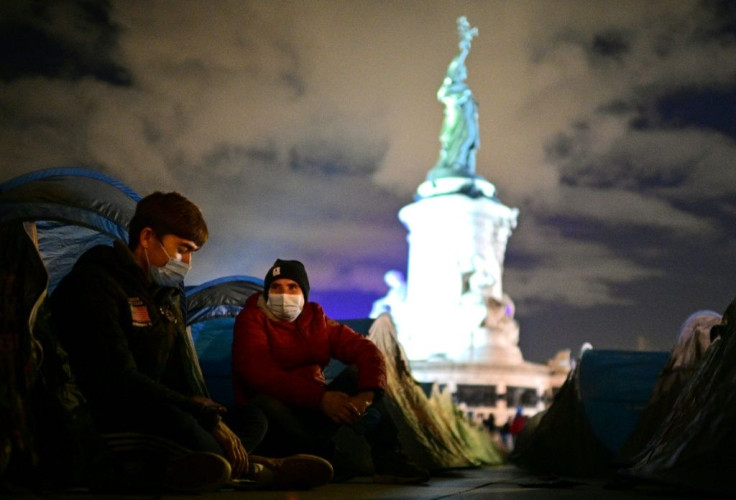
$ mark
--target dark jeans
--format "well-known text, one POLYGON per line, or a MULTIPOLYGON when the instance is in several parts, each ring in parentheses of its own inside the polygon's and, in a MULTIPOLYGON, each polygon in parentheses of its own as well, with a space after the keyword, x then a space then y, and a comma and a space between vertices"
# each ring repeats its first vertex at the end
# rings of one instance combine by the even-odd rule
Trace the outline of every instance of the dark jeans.
MULTIPOLYGON (((342 425, 333 421, 321 411, 287 405, 269 396, 259 394, 251 399, 251 404, 261 409, 268 420, 268 429, 262 443, 255 449, 256 453, 271 456, 286 456, 297 453, 309 453, 324 457, 329 460, 333 458, 335 450, 333 438, 342 425)), ((365 436, 374 457, 379 456, 384 452, 396 450, 399 446, 396 428, 385 408, 382 398, 377 398, 360 421, 351 425, 354 431, 365 436)), ((327 386, 327 390, 336 390, 352 395, 357 394, 357 368, 349 366, 327 386)))
MULTIPOLYGON (((138 432, 158 436, 169 440, 191 451, 205 451, 224 455, 222 448, 212 434, 200 425, 198 421, 189 413, 169 403, 159 403, 140 407, 119 409, 96 414, 96 420, 103 433, 120 432, 138 432)), ((233 429, 240 438, 245 448, 249 453, 259 444, 266 432, 267 424, 266 417, 257 407, 247 406, 238 409, 238 429, 233 429)), ((226 423, 230 420, 226 414, 226 423)))

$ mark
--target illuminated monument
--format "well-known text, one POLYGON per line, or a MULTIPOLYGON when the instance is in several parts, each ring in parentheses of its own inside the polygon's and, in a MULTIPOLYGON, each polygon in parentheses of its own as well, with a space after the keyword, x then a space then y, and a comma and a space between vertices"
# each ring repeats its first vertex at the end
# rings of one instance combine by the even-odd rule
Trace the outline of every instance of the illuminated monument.
POLYGON ((505 252, 508 240, 517 223, 518 210, 504 205, 496 196, 495 185, 475 173, 476 152, 480 145, 477 106, 470 89, 466 83, 467 71, 465 63, 478 28, 471 28, 465 17, 457 19, 460 51, 451 61, 436 97, 446 108, 440 135, 441 148, 438 161, 418 188, 413 202, 399 210, 399 218, 408 230, 409 255, 406 283, 399 271, 389 271, 385 277, 390 289, 385 297, 374 304, 372 318, 385 311, 390 312, 398 331, 399 339, 409 358, 415 378, 425 382, 436 382, 449 386, 458 399, 482 415, 491 412, 502 418, 520 406, 528 406, 530 414, 543 407, 543 396, 562 383, 565 375, 554 377, 549 366, 525 362, 518 346, 519 326, 514 317, 514 303, 503 291, 502 278, 505 252))

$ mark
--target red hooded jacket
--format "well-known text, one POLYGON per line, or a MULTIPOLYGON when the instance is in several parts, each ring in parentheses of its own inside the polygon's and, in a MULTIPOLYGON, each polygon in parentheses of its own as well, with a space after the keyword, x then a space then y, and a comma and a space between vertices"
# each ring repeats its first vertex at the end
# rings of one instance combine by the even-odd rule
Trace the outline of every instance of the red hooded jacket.
POLYGON ((276 319, 267 308, 262 294, 255 294, 247 299, 245 306, 236 318, 233 342, 233 380, 236 404, 241 405, 246 403, 250 395, 260 393, 273 397, 289 405, 318 409, 325 390, 325 381, 323 370, 332 358, 349 365, 355 364, 358 368, 358 390, 384 390, 386 385, 386 374, 384 357, 375 344, 350 328, 327 317, 320 305, 311 302, 306 304, 294 323, 276 319))

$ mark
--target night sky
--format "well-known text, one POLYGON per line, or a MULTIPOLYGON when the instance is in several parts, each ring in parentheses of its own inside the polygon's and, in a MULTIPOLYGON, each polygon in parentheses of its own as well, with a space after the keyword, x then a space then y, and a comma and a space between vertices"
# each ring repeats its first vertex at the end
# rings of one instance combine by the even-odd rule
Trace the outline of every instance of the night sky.
POLYGON ((675 344, 680 324, 697 309, 724 310, 736 294, 736 2, 675 0, 365 1, 12 1, 0 5, 0 148, 3 160, 0 182, 43 167, 87 167, 119 179, 143 196, 156 190, 178 190, 200 205, 210 225, 211 240, 196 256, 187 285, 237 273, 261 277, 276 257, 305 261, 312 286, 311 296, 337 319, 367 317, 372 302, 387 291, 382 276, 388 269, 406 270, 406 231, 396 216, 437 160, 443 107, 435 98, 448 64, 457 51, 456 19, 463 14, 479 31, 467 60, 468 84, 479 104, 481 145, 476 172, 495 184, 502 202, 521 211, 507 249, 503 287, 516 303, 522 352, 529 361, 543 361, 566 347, 576 352, 584 341, 597 348, 667 350, 675 344))

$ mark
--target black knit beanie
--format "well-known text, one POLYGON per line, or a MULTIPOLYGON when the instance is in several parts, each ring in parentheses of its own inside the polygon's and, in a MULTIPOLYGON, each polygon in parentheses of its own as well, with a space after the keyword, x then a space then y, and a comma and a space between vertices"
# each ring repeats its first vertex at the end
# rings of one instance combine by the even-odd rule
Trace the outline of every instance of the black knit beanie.
POLYGON ((304 303, 308 302, 309 288, 309 280, 304 266, 300 261, 294 260, 287 260, 277 259, 268 271, 264 280, 264 298, 268 300, 268 293, 271 283, 278 279, 291 279, 298 283, 304 295, 304 303))

